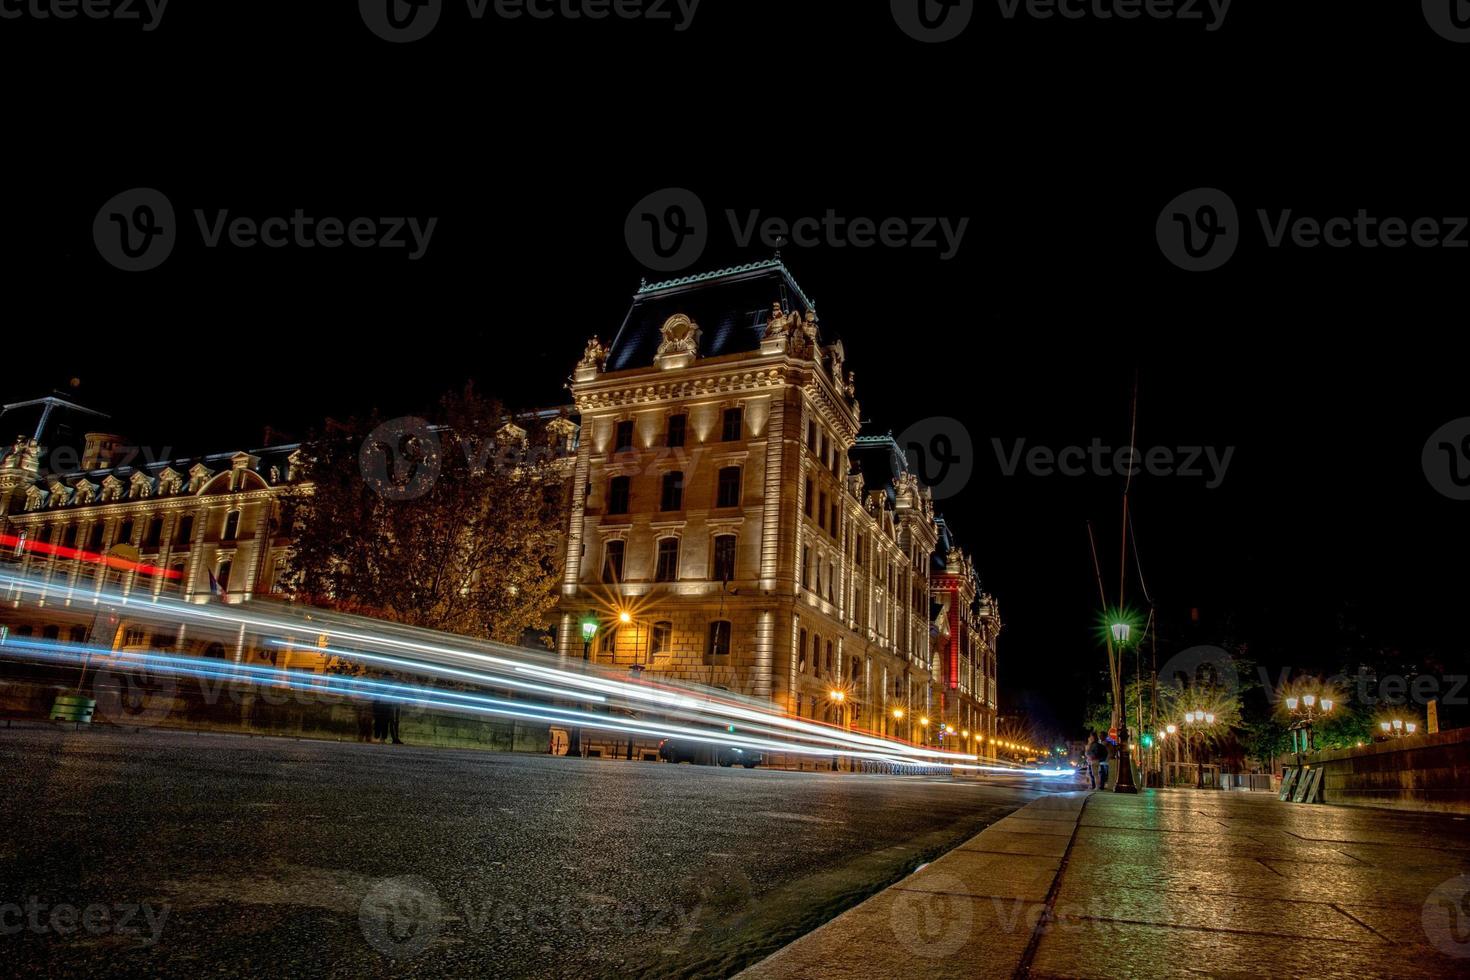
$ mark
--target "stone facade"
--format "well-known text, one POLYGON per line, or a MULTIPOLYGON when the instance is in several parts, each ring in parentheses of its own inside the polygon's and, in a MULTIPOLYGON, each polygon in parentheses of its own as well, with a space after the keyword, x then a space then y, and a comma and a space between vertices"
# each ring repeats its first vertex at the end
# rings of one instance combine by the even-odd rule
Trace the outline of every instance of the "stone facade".
MULTIPOLYGON (((576 462, 558 641, 560 652, 659 676, 708 683, 774 703, 791 714, 937 745, 947 717, 974 721, 974 735, 994 729, 994 648, 999 616, 975 610, 976 590, 945 593, 963 605, 965 665, 947 681, 931 599, 931 568, 939 536, 932 500, 893 446, 894 472, 874 481, 861 468, 859 403, 842 342, 825 337, 814 307, 779 259, 641 288, 613 344, 590 341, 571 386, 583 433, 576 462), (583 622, 597 626, 593 642, 584 644, 583 622)), ((959 727, 944 743, 955 748, 959 727)))

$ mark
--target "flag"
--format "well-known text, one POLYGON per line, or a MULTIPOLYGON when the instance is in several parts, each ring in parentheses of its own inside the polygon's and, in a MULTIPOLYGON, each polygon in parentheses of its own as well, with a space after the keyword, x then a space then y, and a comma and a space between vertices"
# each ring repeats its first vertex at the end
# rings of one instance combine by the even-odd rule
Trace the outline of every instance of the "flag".
POLYGON ((209 580, 211 593, 216 596, 222 599, 224 598, 224 589, 216 578, 212 570, 207 570, 209 580))

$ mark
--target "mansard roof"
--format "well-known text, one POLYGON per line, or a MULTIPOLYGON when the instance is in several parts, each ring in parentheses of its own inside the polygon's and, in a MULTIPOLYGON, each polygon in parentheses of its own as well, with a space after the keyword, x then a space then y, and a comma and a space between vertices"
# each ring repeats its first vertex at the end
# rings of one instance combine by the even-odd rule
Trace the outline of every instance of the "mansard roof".
MULTIPOLYGON (((661 328, 674 314, 686 314, 701 329, 700 357, 710 357, 758 350, 774 303, 780 303, 785 312, 803 315, 816 309, 779 257, 720 270, 654 283, 644 283, 634 296, 632 305, 610 347, 605 367, 607 372, 652 366, 662 338, 661 328)), ((824 346, 833 339, 824 335, 819 338, 824 346)))

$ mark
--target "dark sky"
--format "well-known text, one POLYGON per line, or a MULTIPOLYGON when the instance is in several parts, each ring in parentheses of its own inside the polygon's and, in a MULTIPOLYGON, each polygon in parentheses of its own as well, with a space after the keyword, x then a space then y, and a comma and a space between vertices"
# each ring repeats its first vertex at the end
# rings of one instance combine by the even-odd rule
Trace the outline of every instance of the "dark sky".
POLYGON ((1004 612, 1001 687, 1060 724, 1076 721, 1088 679, 1104 661, 1092 629, 1098 606, 1084 522, 1096 523, 1110 595, 1116 590, 1119 479, 1003 474, 992 440, 1047 447, 1126 444, 1129 393, 1139 373, 1139 446, 1233 448, 1223 482, 1143 475, 1134 484, 1138 540, 1151 594, 1165 620, 1229 621, 1264 659, 1308 669, 1331 665, 1338 621, 1348 607, 1378 642, 1464 666, 1466 507, 1431 488, 1419 459, 1430 432, 1470 413, 1461 343, 1468 249, 1268 248, 1255 212, 1443 218, 1470 212, 1455 142, 1469 48, 1436 37, 1416 4, 1238 4, 1219 31, 1177 22, 1006 21, 986 2, 960 40, 923 46, 899 33, 885 4, 705 0, 689 31, 641 22, 470 21, 456 4, 425 41, 392 46, 369 35, 350 3, 308 11, 221 4, 171 8, 153 33, 109 22, 6 22, 0 68, 9 83, 6 402, 81 378, 80 399, 126 419, 135 438, 156 447, 224 449, 258 442, 263 426, 302 431, 329 414, 413 412, 467 378, 516 405, 553 404, 588 335, 615 331, 645 270, 624 242, 624 218, 643 195, 673 185, 694 190, 713 219, 709 245, 694 270, 766 257, 768 248, 734 242, 725 214, 970 218, 958 256, 945 262, 931 249, 787 247, 782 255, 846 346, 872 432, 942 415, 959 419, 973 444, 973 479, 942 506, 1004 612), (192 210, 265 218, 300 208, 314 216, 439 218, 427 255, 411 263, 402 250, 205 249, 192 210), (93 218, 110 196, 140 185, 162 190, 181 217, 179 244, 159 269, 125 274, 104 263, 90 237, 93 218), (1163 259, 1154 220, 1175 195, 1203 185, 1223 189, 1240 209, 1242 244, 1221 270, 1187 274, 1163 259))

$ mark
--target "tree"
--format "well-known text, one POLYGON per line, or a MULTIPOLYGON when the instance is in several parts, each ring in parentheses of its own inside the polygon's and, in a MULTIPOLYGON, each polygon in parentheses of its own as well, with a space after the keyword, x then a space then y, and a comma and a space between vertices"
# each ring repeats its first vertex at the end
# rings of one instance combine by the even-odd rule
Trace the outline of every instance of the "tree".
POLYGON ((303 491, 289 502, 287 518, 294 530, 288 563, 298 589, 308 601, 417 626, 508 643, 518 643, 526 630, 546 630, 554 604, 562 553, 562 531, 568 498, 565 423, 510 418, 499 403, 467 388, 440 400, 436 425, 417 418, 383 421, 377 417, 332 424, 328 432, 310 442, 304 455, 303 491))

